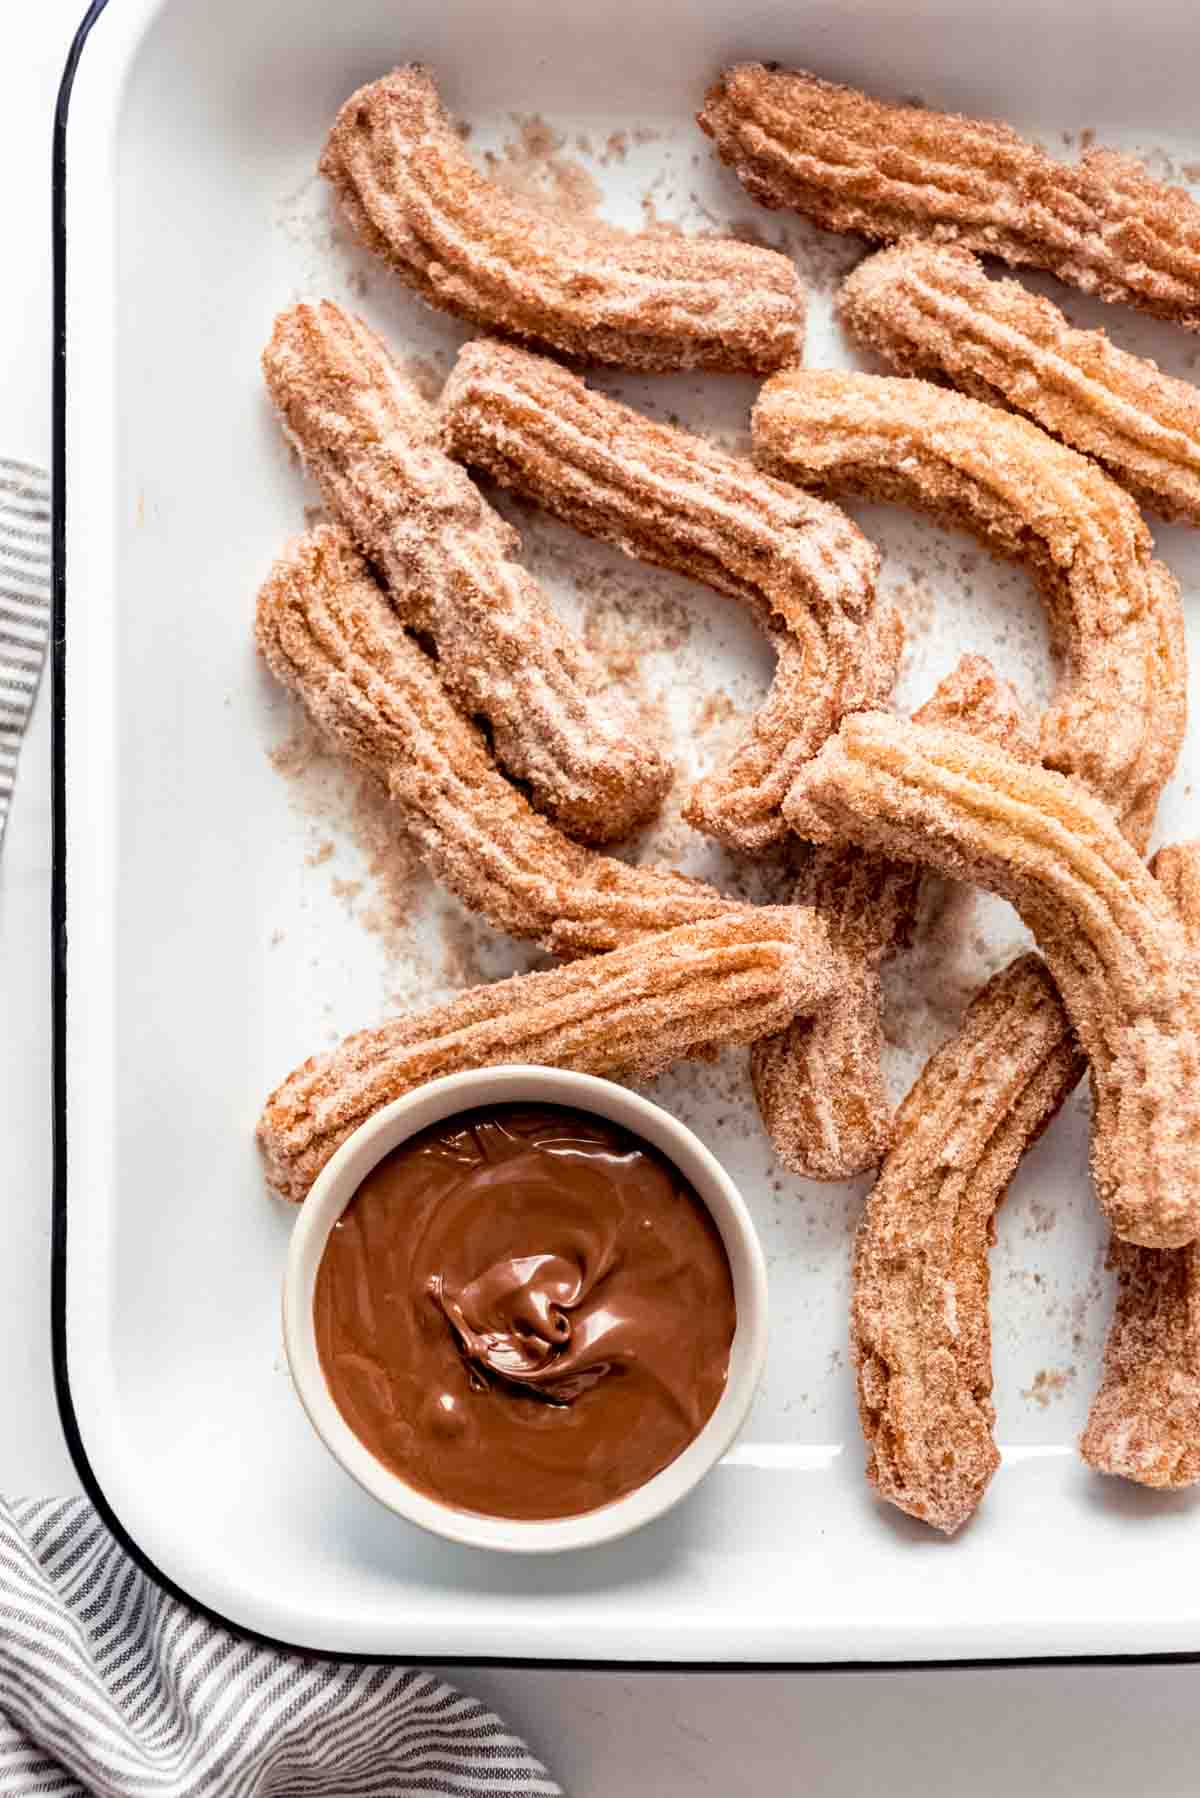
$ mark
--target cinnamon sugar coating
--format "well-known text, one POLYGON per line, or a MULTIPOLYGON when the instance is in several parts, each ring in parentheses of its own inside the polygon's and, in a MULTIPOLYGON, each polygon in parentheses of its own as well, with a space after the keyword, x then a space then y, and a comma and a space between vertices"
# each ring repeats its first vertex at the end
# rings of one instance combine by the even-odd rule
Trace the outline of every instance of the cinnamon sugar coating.
POLYGON ((786 256, 736 240, 621 231, 553 216, 480 174, 471 163, 426 69, 414 64, 398 68, 350 96, 337 117, 320 162, 358 236, 427 302, 477 325, 582 360, 634 369, 768 372, 800 356, 803 346, 805 295, 798 271, 786 256))
POLYGON ((1020 1159, 1080 1079, 1085 1064, 1053 982, 1039 956, 1026 954, 994 977, 974 998, 955 1037, 932 1056, 898 1112, 894 1140, 859 1224, 853 1260, 851 1332, 860 1419, 868 1449, 867 1474, 882 1498, 938 1529, 951 1534, 973 1514, 1000 1460, 993 1438, 988 1252, 994 1237, 994 1214, 1020 1159))
POLYGON ((1200 524, 1200 392, 1192 383, 1166 376, 1153 361, 1121 350, 1101 331, 1074 330, 1058 307, 1012 280, 991 280, 973 254, 960 247, 910 239, 866 259, 844 282, 837 301, 840 319, 856 338, 905 374, 943 376, 972 397, 1020 412, 1069 445, 1096 458, 1140 502, 1168 518, 1200 524))
MULTIPOLYGON (((1113 1239, 1109 1258, 1119 1277, 1116 1304, 1105 1350, 1103 1375, 1080 1444, 1082 1456, 1094 1469, 1152 1487, 1181 1488, 1200 1480, 1200 1262, 1197 1243, 1173 1251, 1140 1247, 1113 1239)), ((1162 848, 1150 866, 1175 909, 1194 952, 1200 950, 1200 842, 1162 848)))
POLYGON ((379 782, 393 802, 397 817, 432 873, 472 910, 500 929, 566 955, 606 951, 663 929, 717 914, 733 905, 708 886, 667 870, 630 866, 567 838, 500 774, 477 727, 453 706, 436 665, 400 623, 368 566, 343 530, 323 525, 297 541, 275 565, 259 593, 256 618, 257 645, 275 676, 297 694, 324 740, 379 782))
POLYGON ((381 341, 360 321, 328 302, 295 305, 279 315, 262 361, 267 384, 285 427, 333 511, 385 578, 391 603, 405 624, 428 635, 436 646, 439 670, 464 710, 487 719, 500 762, 528 785, 535 804, 570 833, 594 842, 620 838, 657 811, 671 774, 631 704, 612 690, 605 672, 555 614, 542 591, 517 560, 517 534, 488 506, 466 474, 441 451, 436 416, 404 378, 381 341))
POLYGON ((621 1079, 646 1078, 677 1060, 725 1044, 744 1043, 780 1027, 788 1018, 827 999, 839 979, 839 963, 818 918, 795 907, 740 907, 703 922, 656 934, 628 947, 546 972, 530 973, 466 991, 446 1004, 349 1036, 330 1053, 311 1058, 280 1084, 267 1100, 257 1130, 270 1184, 283 1197, 299 1202, 337 1147, 372 1113, 422 1082, 462 1069, 512 1062, 554 1065, 621 1079))
POLYGON ((894 615, 877 624, 874 602, 879 553, 845 514, 682 430, 657 423, 599 393, 560 365, 496 341, 477 340, 462 349, 442 399, 447 447, 455 455, 587 534, 614 544, 641 561, 670 568, 744 602, 777 648, 781 665, 771 694, 728 766, 699 784, 683 809, 687 820, 736 849, 752 851, 787 834, 778 808, 794 774, 848 709, 883 701, 890 690, 900 635, 894 615))
POLYGON ((818 840, 854 842, 888 856, 929 865, 943 874, 975 882, 1011 901, 1036 936, 1090 1064, 1094 1103, 1092 1170, 1097 1193, 1117 1235, 1151 1247, 1179 1247, 1200 1235, 1200 966, 1174 907, 1119 831, 1110 811, 1066 775, 1024 765, 1017 757, 965 734, 876 713, 849 717, 798 778, 784 808, 799 831, 818 840))
POLYGON ((790 371, 766 383, 754 411, 755 456, 765 467, 816 490, 910 503, 942 521, 972 530, 992 552, 1027 565, 1046 604, 1051 641, 1062 662, 1057 691, 1041 722, 1041 756, 1047 766, 1075 776, 1116 811, 1132 840, 1144 847, 1162 786, 1174 767, 1186 724, 1186 675, 1179 585, 1155 557, 1151 540, 1134 502, 1088 459, 1051 439, 1029 422, 925 382, 822 371, 790 371))
MULTIPOLYGON (((795 902, 816 906, 828 925, 832 940, 846 958, 850 976, 833 1000, 810 1018, 797 1019, 783 1032, 753 1045, 750 1068, 759 1109, 779 1156, 790 1170, 816 1181, 845 1181, 878 1165, 892 1138, 892 1112, 883 1075, 881 967, 912 935, 921 877, 914 864, 877 858, 860 848, 814 845, 795 889, 795 902)), ((1014 693, 983 657, 965 656, 914 717, 917 722, 949 724, 1010 747, 1026 745, 1025 728, 1014 693)))
POLYGON ((1036 267, 1104 300, 1127 302, 1193 330, 1200 329, 1200 208, 1183 189, 1154 181, 1136 160, 1105 148, 1088 149, 1076 165, 1057 162, 1002 123, 879 100, 810 74, 745 63, 729 67, 710 90, 697 120, 750 194, 766 207, 794 209, 823 227, 889 243, 913 234, 956 243, 1015 265, 1036 267))

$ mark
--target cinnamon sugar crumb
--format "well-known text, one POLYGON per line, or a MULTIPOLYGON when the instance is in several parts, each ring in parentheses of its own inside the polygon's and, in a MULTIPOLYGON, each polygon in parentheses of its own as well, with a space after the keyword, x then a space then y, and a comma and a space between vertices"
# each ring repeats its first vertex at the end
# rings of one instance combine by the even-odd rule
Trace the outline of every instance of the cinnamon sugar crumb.
POLYGON ((580 162, 560 154, 567 140, 538 115, 512 115, 518 135, 504 144, 500 152, 486 152, 483 159, 489 173, 510 191, 531 202, 580 219, 595 218, 604 196, 595 180, 580 162))
POLYGON ((695 734, 701 735, 726 723, 737 715, 737 709, 725 689, 717 688, 706 695, 693 712, 692 727, 695 734))
POLYGON ((1045 1409, 1067 1389, 1077 1376, 1077 1368, 1073 1364, 1064 1369, 1044 1369, 1037 1373, 1031 1387, 1023 1390, 1021 1396, 1045 1409))
POLYGON ((451 357, 440 351, 437 357, 414 354, 405 355, 395 358, 402 372, 426 402, 436 404, 439 399, 449 368, 451 357))
POLYGON ((267 755, 278 773, 288 778, 296 778, 307 772, 322 753, 319 741, 314 731, 306 723, 302 723, 291 736, 269 750, 267 755))

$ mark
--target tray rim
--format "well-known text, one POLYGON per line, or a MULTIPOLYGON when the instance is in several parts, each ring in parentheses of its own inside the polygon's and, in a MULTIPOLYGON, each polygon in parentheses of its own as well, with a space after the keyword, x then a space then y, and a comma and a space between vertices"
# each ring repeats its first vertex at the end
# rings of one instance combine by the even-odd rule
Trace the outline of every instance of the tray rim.
MULTIPOLYGON (((134 1564, 161 1589, 228 1632, 277 1651, 350 1664, 407 1664, 412 1657, 396 1654, 338 1651, 274 1637, 232 1619, 192 1595, 158 1565, 134 1537, 110 1501, 90 1461, 71 1387, 67 1320, 69 1257, 67 1118, 67 929, 66 657, 67 227, 67 137, 71 100, 80 61, 96 23, 116 0, 91 0, 69 46, 56 99, 52 132, 51 225, 53 281, 52 321, 51 576, 51 892, 50 901, 52 1040, 51 1345, 53 1380, 59 1418, 74 1467, 89 1500, 134 1564)), ((889 1673, 1076 1666, 1200 1665, 1200 1650, 1119 1653, 856 1660, 695 1660, 419 1654, 421 1664, 434 1667, 477 1666, 495 1669, 656 1673, 889 1673)))

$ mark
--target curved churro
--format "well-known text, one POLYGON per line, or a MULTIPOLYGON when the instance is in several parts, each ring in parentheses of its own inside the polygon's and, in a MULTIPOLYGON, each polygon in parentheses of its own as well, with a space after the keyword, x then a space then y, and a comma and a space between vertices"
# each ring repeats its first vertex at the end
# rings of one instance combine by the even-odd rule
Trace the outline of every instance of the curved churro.
POLYGON ((697 369, 766 372, 800 356, 803 343, 805 296, 798 272, 786 256, 736 240, 624 233, 609 227, 568 222, 520 198, 475 171, 424 67, 408 65, 357 91, 342 107, 320 161, 359 237, 428 303, 479 325, 580 359, 645 370, 697 369))
MULTIPOLYGON (((859 848, 814 845, 796 888, 795 902, 816 906, 828 925, 833 942, 847 958, 848 978, 833 999, 810 1018, 797 1019, 785 1031, 752 1045, 751 1073, 759 1109, 779 1156, 791 1171, 822 1182, 848 1179, 877 1166, 892 1137, 892 1111, 884 1082, 881 971, 884 962, 907 943, 912 930, 920 886, 919 870, 913 864, 876 858, 859 848)), ((1035 757, 1013 691, 981 656, 964 657, 915 716, 914 721, 952 725, 1035 757)))
POLYGON ((509 345, 479 339, 462 348, 442 399, 449 452, 526 496, 582 532, 611 543, 644 562, 672 569, 744 602, 802 680, 793 684, 785 671, 765 718, 771 722, 773 755, 756 768, 754 788, 729 770, 703 783, 683 810, 688 820, 737 849, 756 849, 787 833, 778 809, 792 777, 847 709, 882 700, 890 689, 892 665, 883 678, 877 666, 892 646, 885 630, 882 648, 870 633, 879 553, 842 512, 678 429, 658 424, 596 391, 561 366, 509 345), (796 683, 802 686, 804 707, 789 714, 784 702, 796 683))
POLYGON ((974 398, 1020 411, 1069 445, 1096 458, 1133 496, 1165 517, 1200 524, 1200 392, 1190 383, 1165 376, 1152 361, 1120 350, 1100 331, 1074 330, 1057 306, 1012 280, 992 280, 969 250, 909 239, 864 260, 843 283, 837 304, 842 323, 861 341, 908 375, 942 375, 974 398))
POLYGON ((867 1474, 882 1498, 948 1534, 962 1525, 976 1508, 1000 1460, 993 1439, 988 1250, 994 1237, 994 1214, 1020 1159, 1077 1083, 1085 1065, 1052 979, 1038 956, 1026 954, 997 975, 974 998, 955 1037, 930 1059, 897 1114, 894 1139, 860 1223, 854 1252, 851 1330, 860 1417, 868 1448, 867 1474))
POLYGON ((276 563, 259 593, 256 621, 257 644, 276 677, 297 694, 324 739, 381 783, 427 866, 456 896, 500 930, 537 941, 554 953, 570 955, 610 950, 654 932, 717 914, 733 905, 704 884, 666 870, 631 866, 569 840, 499 773, 477 728, 452 705, 434 664, 398 621, 367 565, 344 532, 326 525, 302 538, 276 563))
POLYGON ((404 622, 434 639, 440 672, 467 712, 487 718, 499 758, 511 774, 527 782, 536 803, 573 834, 598 842, 623 836, 657 809, 671 775, 657 750, 646 744, 635 709, 611 690, 602 669, 555 615, 540 588, 516 560, 517 536, 489 507, 468 477, 440 448, 436 417, 402 376, 385 347, 366 326, 329 302, 296 305, 279 316, 263 359, 265 378, 284 425, 331 507, 387 579, 390 598, 404 622))
POLYGON ((1179 586, 1152 553, 1151 539, 1133 501, 1092 463, 1022 419, 924 382, 826 371, 790 371, 767 382, 753 413, 755 455, 765 467, 816 490, 908 502, 946 522, 971 529, 993 553, 1023 561, 1034 575, 1047 607, 1052 644, 1062 659, 1062 679, 1041 724, 1041 755, 1047 766, 1075 776, 1116 811, 1132 840, 1144 847, 1162 785, 1174 766, 1186 721, 1186 679, 1179 586))
POLYGON ((768 208, 791 208, 827 228, 890 243, 911 233, 953 242, 1016 265, 1036 266, 1083 290, 1111 301, 1125 301, 1194 330, 1200 328, 1200 208, 1183 189, 1154 182, 1137 161, 1106 149, 1088 149, 1076 166, 1058 163, 1003 124, 878 100, 802 71, 786 71, 748 63, 729 68, 709 92, 697 120, 752 196, 768 208))
POLYGON ((718 1045, 748 1042, 830 996, 840 969, 819 919, 794 907, 742 907, 710 920, 665 932, 604 956, 471 989, 427 1013, 402 1017, 349 1037, 330 1053, 308 1060, 268 1097, 257 1131, 270 1183, 283 1197, 299 1201, 340 1143, 373 1112, 423 1081, 454 1071, 506 1061, 560 1066, 620 1078, 649 1077, 674 1061, 718 1045))
MULTIPOLYGON (((1169 1251, 1140 1247, 1113 1239, 1109 1258, 1119 1277, 1116 1306, 1106 1345, 1103 1375, 1080 1444, 1083 1458, 1096 1470, 1158 1488, 1180 1488, 1200 1480, 1200 1244, 1169 1251)), ((1162 848, 1150 866, 1179 917, 1193 951, 1200 949, 1200 842, 1162 848)))
POLYGON ((943 874, 976 882, 1010 900, 1037 938, 1089 1060, 1094 1098, 1092 1172, 1099 1197, 1118 1236, 1153 1247, 1179 1247, 1200 1236, 1200 966, 1171 904, 1120 832, 1110 812, 1068 776, 1026 765, 1000 748, 980 743, 966 734, 873 713, 850 716, 796 780, 784 810, 800 833, 821 841, 850 841, 896 859, 927 864, 943 874))

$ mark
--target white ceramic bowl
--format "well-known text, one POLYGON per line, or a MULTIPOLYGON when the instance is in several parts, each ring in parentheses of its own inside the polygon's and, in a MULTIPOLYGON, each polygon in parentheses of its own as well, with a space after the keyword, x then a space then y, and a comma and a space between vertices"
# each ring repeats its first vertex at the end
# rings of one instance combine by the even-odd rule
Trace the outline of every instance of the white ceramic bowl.
POLYGON ((727 1450, 745 1419, 760 1379, 767 1346, 767 1287, 763 1254, 745 1203, 721 1165, 694 1133, 652 1102, 602 1078, 550 1068, 515 1064, 461 1073, 430 1082, 379 1111, 346 1140, 320 1174, 304 1202, 291 1237, 283 1290, 283 1325, 286 1350, 296 1390, 316 1432, 345 1470, 370 1494, 399 1515, 457 1543, 511 1552, 544 1553, 596 1545, 619 1538, 662 1514, 687 1494, 727 1450), (726 1387, 708 1423, 675 1460, 639 1488, 594 1511, 566 1518, 534 1521, 497 1518, 454 1508, 414 1488, 378 1461, 351 1429, 332 1399, 317 1354, 313 1307, 316 1275, 331 1229, 365 1177, 384 1156, 417 1132, 456 1113, 487 1105, 529 1101, 567 1106, 608 1119, 632 1131, 661 1151, 694 1187, 718 1227, 730 1263, 736 1306, 736 1323, 726 1387))

